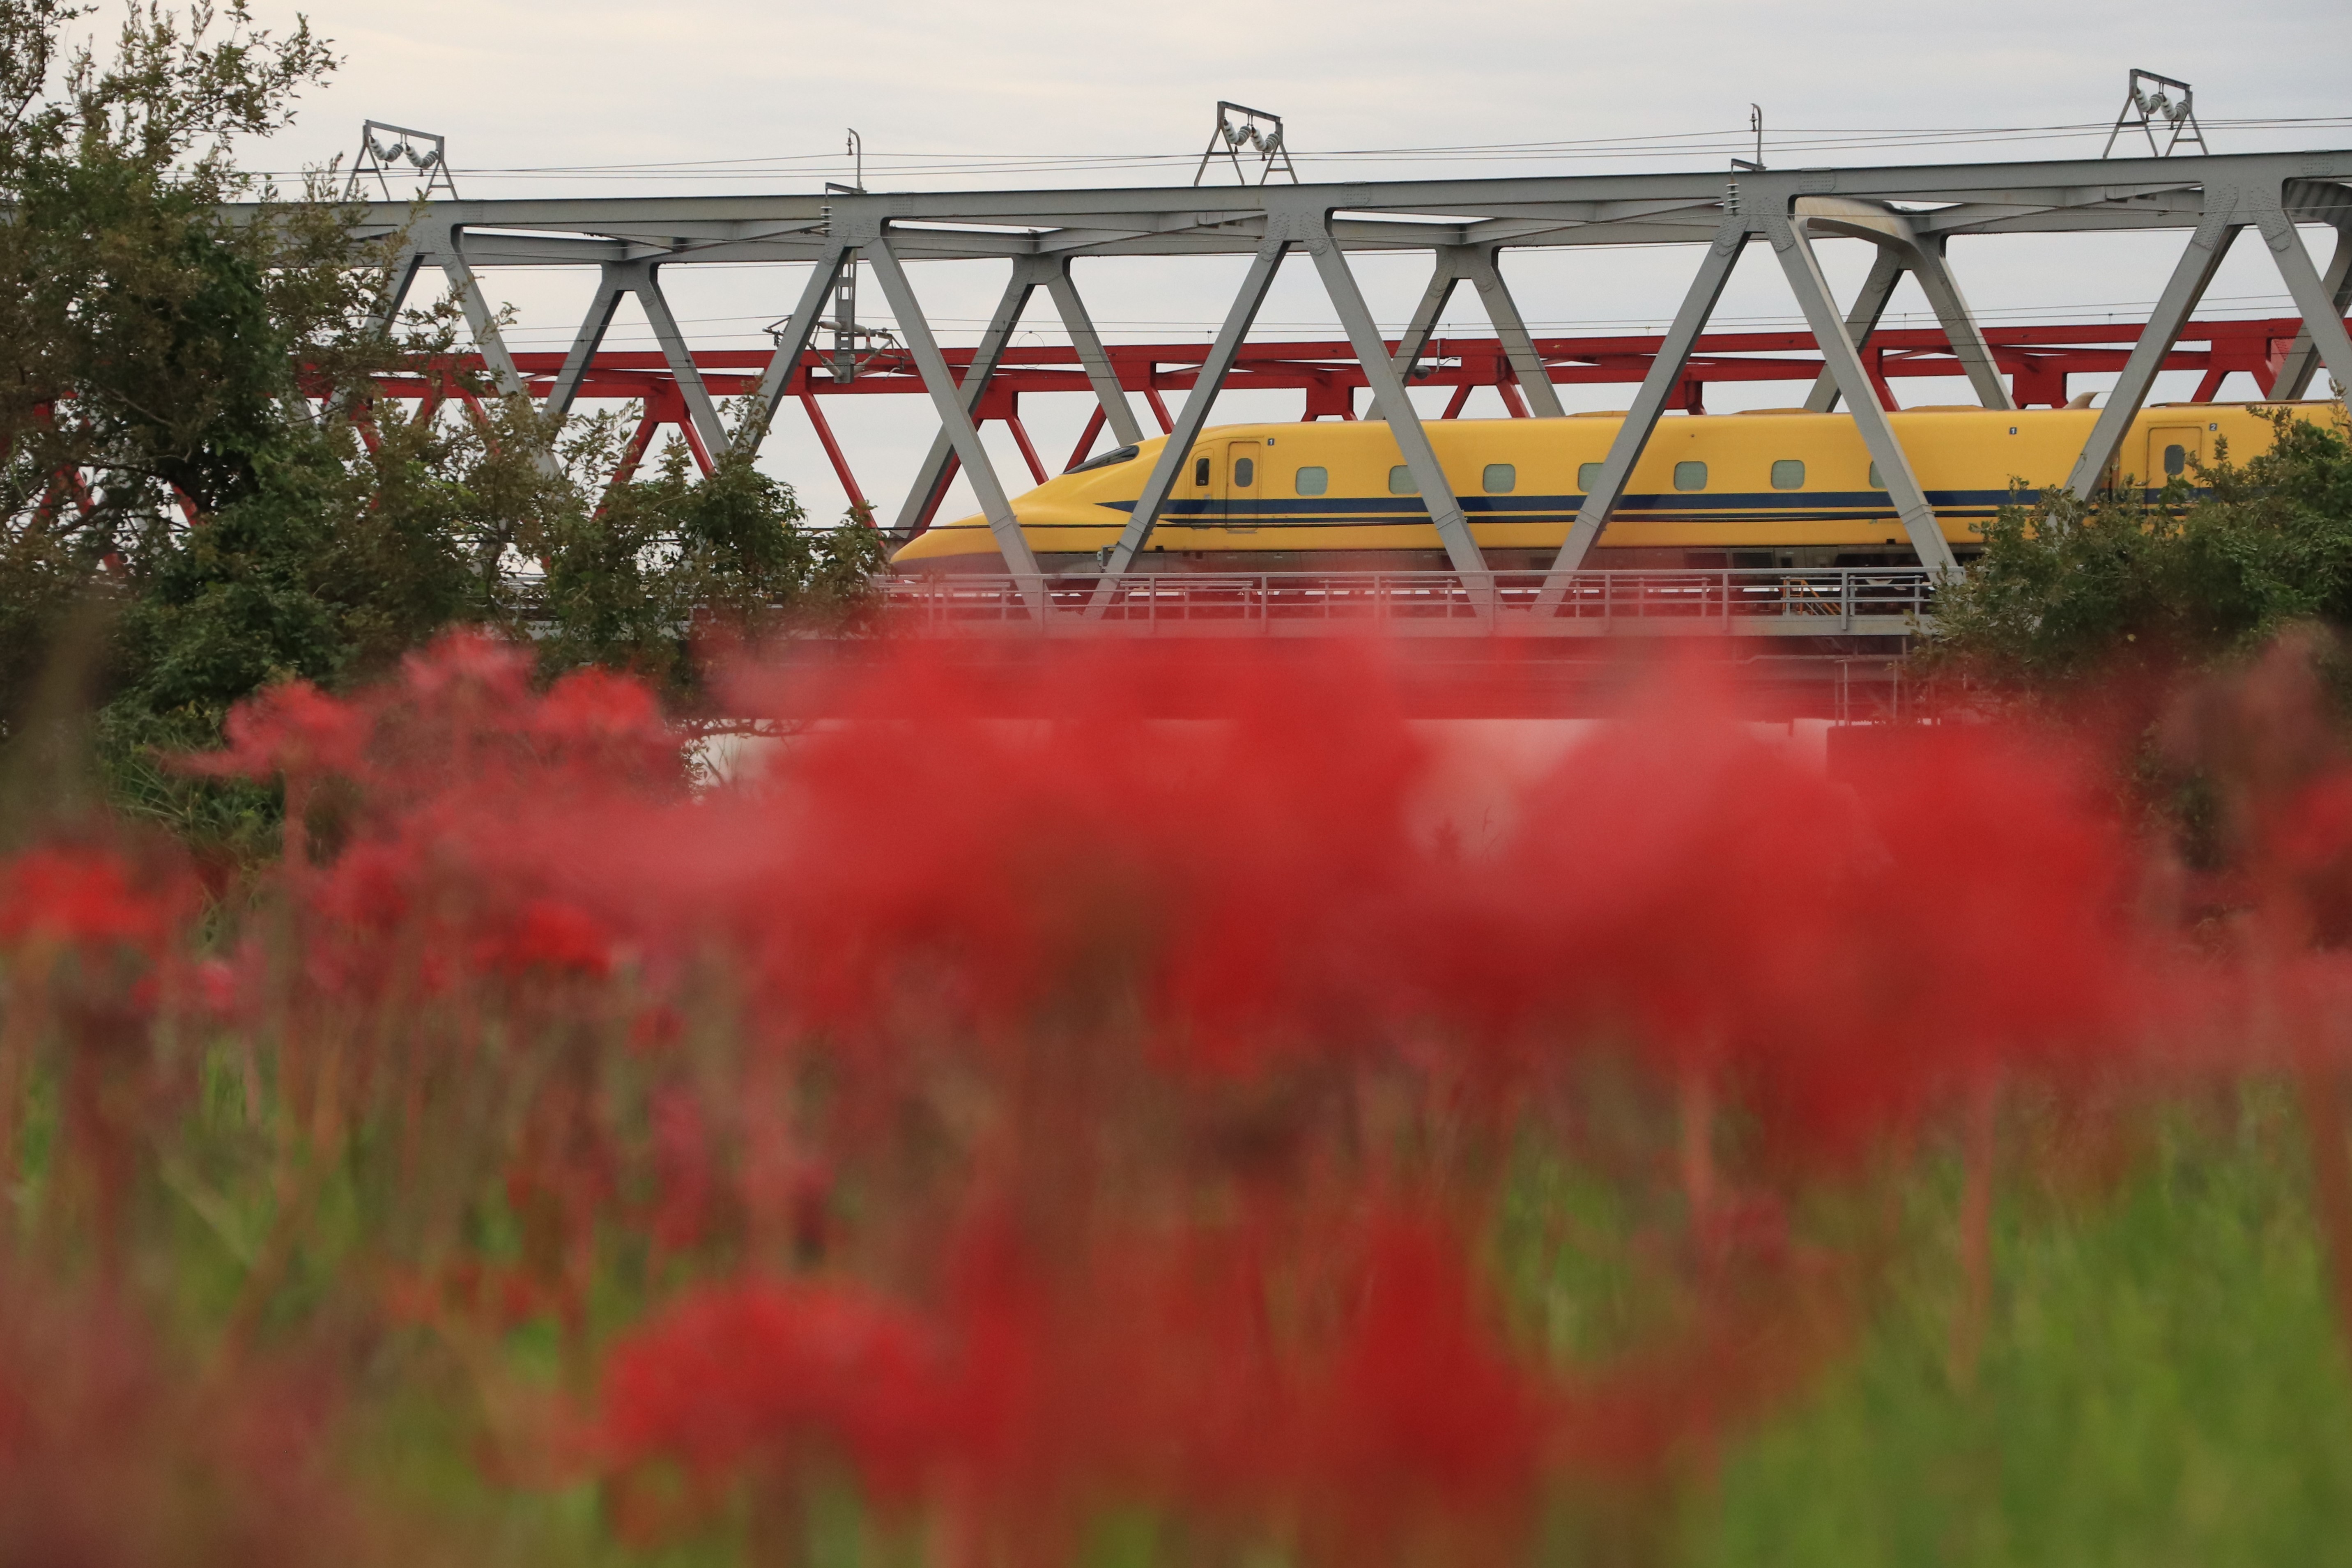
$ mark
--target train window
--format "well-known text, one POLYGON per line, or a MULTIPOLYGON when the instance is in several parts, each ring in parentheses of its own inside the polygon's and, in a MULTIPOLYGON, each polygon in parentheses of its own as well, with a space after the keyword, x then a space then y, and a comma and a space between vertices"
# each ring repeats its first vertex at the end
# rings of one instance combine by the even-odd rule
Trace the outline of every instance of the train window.
POLYGON ((1599 481, 1603 465, 1598 461, 1579 464, 1577 474, 1577 486, 1580 492, 1589 493, 1599 481))
POLYGON ((1516 489, 1516 466, 1510 464, 1490 464, 1484 466, 1482 476, 1482 486, 1486 494, 1507 494, 1516 489))
POLYGON ((1389 472, 1388 482, 1389 492, 1392 495, 1416 495, 1420 492, 1408 465, 1393 465, 1389 472))
POLYGON ((1247 488, 1255 485, 1254 460, 1248 457, 1241 457, 1234 460, 1233 482, 1237 488, 1247 488))
POLYGON ((1329 481, 1328 468, 1321 466, 1302 466, 1297 470, 1295 484, 1296 494, 1302 496, 1319 496, 1328 493, 1329 481))
POLYGON ((1193 482, 1196 486, 1204 487, 1209 485, 1211 474, 1211 459, 1205 455, 1195 458, 1193 476, 1193 482))
POLYGON ((1878 465, 1874 461, 1869 466, 1867 483, 1869 488, 1875 490, 1885 488, 1878 465))
POLYGON ((1674 487, 1679 491, 1699 491, 1706 488, 1708 476, 1706 463, 1695 461, 1685 461, 1675 463, 1673 473, 1674 487))
POLYGON ((2186 470, 2186 448, 2180 444, 2175 444, 2165 446, 2163 454, 2163 469, 2168 479, 2180 477, 2186 470))
POLYGON ((1780 490, 1796 490, 1804 487, 1806 472, 1805 465, 1802 460, 1784 459, 1773 461, 1770 470, 1770 484, 1773 488, 1780 490))

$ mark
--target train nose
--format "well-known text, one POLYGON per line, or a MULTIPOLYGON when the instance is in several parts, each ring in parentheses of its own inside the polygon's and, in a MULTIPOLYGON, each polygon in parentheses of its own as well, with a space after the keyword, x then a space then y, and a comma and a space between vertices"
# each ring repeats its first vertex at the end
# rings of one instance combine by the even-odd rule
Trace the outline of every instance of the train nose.
POLYGON ((986 521, 983 516, 976 514, 947 523, 937 523, 897 549, 888 559, 893 566, 936 560, 970 552, 974 535, 987 536, 986 521))

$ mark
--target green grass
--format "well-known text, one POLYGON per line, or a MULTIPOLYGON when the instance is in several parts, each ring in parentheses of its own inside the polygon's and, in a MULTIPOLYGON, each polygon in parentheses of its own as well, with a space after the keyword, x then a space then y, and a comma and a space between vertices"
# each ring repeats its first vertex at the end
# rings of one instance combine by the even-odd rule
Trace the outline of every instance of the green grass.
MULTIPOLYGON (((2011 1161, 1997 1217, 1995 1299, 1973 1386, 1957 1387, 1948 1357, 1959 1283, 1953 1247, 1958 1172, 1930 1162, 1901 1189, 1904 1241, 1860 1341, 1807 1400, 1729 1444, 1709 1480, 1686 1490, 1671 1530, 1634 1521, 1658 1497, 1549 1531, 1533 1554, 1543 1562, 1849 1568, 2029 1564, 2069 1568, 2352 1564, 2352 1379, 2324 1290, 2325 1269, 2305 1203, 2300 1131, 2285 1096, 2257 1088, 2232 1111, 2177 1112, 2100 1183, 2046 1175, 2071 1168, 2064 1147, 2011 1161)), ((1538 1154, 1521 1164, 1503 1216, 1496 1258, 1530 1330, 1569 1354, 1604 1354, 1660 1301, 1621 1248, 1655 1215, 1632 1215, 1608 1187, 1538 1154)), ((511 1492, 473 1478, 447 1410, 427 1398, 378 1432, 378 1475, 457 1527, 488 1561, 701 1568, 741 1560, 740 1521, 650 1555, 617 1545, 605 1531, 592 1488, 511 1492)), ((1084 1561, 1120 1568, 1189 1561, 1173 1521, 1118 1514, 1097 1522, 1084 1561)), ((908 1554, 860 1547, 853 1504, 811 1520, 813 1561, 835 1568, 908 1554)), ((2032 1132, 2011 1128, 2011 1155, 2032 1132)))
MULTIPOLYGON (((1590 1499, 1532 1550, 1539 1562, 1727 1568, 1909 1568, 1941 1564, 2137 1568, 2352 1564, 2352 1378, 2324 1289, 2325 1269, 2307 1207, 2300 1129, 2284 1095, 2259 1086, 2231 1108, 2177 1111, 2098 1183, 2063 1174, 2080 1165, 2046 1133, 2035 1158, 2015 1157, 2035 1129, 2013 1128, 1997 1224, 1995 1294, 1979 1366, 1969 1388, 1957 1387, 1948 1357, 1959 1287, 1953 1228, 1958 1182, 1951 1164, 1927 1165, 1901 1189, 1904 1242, 1861 1340, 1809 1399, 1729 1445, 1709 1481, 1686 1490, 1672 1529, 1639 1518, 1664 1494, 1628 1500, 1624 1514, 1590 1499)), ((1530 1331, 1568 1355, 1605 1354, 1661 1304, 1628 1241, 1659 1215, 1630 1213, 1621 1195, 1555 1159, 1532 1152, 1520 1164, 1503 1213, 1495 1258, 1530 1331)), ((1192 1562, 1174 1522, 1123 1513, 1100 1521, 1083 1557, 1094 1568, 1139 1568, 1192 1562)), ((574 1510, 518 1499, 519 1512, 587 1548, 597 1531, 574 1510)), ((852 1568, 856 1531, 835 1524, 815 1553, 852 1568)), ((733 1561, 721 1541, 709 1541, 669 1563, 733 1561)), ((1286 1562, 1277 1551, 1248 1558, 1269 1568, 1286 1562)))
MULTIPOLYGON (((1625 1519, 1564 1520, 1533 1555, 1545 1562, 1826 1568, 2352 1565, 2352 1377, 2325 1290, 2325 1265, 2308 1208, 2301 1130, 2288 1095, 2259 1085, 2229 1101, 2183 1102, 2124 1145, 2021 1116, 2008 1128, 1996 1227, 1994 1300, 1974 1381, 1958 1386, 1948 1360, 1960 1281, 1954 1253, 1958 1176, 1949 1160, 1925 1160, 1888 1196, 1871 1189, 1821 1221, 1855 1232, 1859 1209, 1892 1207, 1900 1236, 1858 1339, 1805 1400, 1734 1438, 1666 1518, 1649 1514, 1659 1498, 1625 1499, 1625 1519)), ((696 1568, 740 1561, 741 1520, 652 1553, 614 1541, 593 1487, 510 1488, 479 1473, 467 1385, 423 1334, 396 1331, 381 1339, 354 1390, 349 1469, 393 1511, 455 1535, 469 1562, 696 1568)), ((1673 1203, 1637 1202, 1630 1188, 1532 1145, 1519 1151, 1491 1255, 1525 1332, 1568 1357, 1607 1359, 1674 1307, 1652 1240, 1680 1226, 1673 1203)), ((218 1315, 236 1277, 232 1254, 263 1229, 268 1201, 233 1182, 236 1140, 252 1140, 233 1082, 215 1073, 174 1192, 185 1207, 170 1249, 196 1316, 218 1315)), ((1120 1515, 1098 1521, 1086 1561, 1126 1568, 1190 1560, 1178 1522, 1120 1515)), ((350 1235, 369 1220, 346 1184, 328 1183, 292 1296, 314 1307, 350 1235)), ((819 1568, 851 1568, 919 1556, 913 1543, 862 1540, 855 1505, 836 1500, 808 1521, 819 1568)), ((559 1381, 550 1324, 520 1328, 506 1345, 515 1369, 545 1385, 559 1381)), ((33 1093, 26 1130, 35 1184, 57 1122, 54 1094, 33 1093)), ((633 1284, 602 1279, 597 1321, 625 1319, 639 1304, 633 1284)))
MULTIPOLYGON (((1685 1561, 1713 1568, 1780 1563, 1833 1568, 1927 1564, 2177 1565, 2352 1563, 2352 1384, 2324 1289, 2325 1269, 2305 1201, 2299 1129, 2273 1096, 2254 1092, 2231 1127, 2167 1125, 2114 1190, 2052 1196, 2029 1175, 2011 1176, 1996 1234, 1996 1289, 1981 1365, 1972 1391, 1957 1389, 1946 1356, 1958 1284, 1949 1245, 1923 1241, 1855 1354, 1814 1397, 1728 1451, 1714 1487, 1691 1501, 1685 1561)), ((1950 1225, 1949 1182, 1914 1194, 1915 1231, 1925 1239, 1950 1225)))

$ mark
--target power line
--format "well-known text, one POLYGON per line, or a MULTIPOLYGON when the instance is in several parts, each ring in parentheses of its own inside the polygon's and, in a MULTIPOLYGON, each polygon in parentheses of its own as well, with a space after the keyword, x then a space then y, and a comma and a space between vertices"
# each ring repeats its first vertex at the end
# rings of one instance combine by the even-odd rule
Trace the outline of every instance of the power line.
MULTIPOLYGON (((1742 128, 1599 138, 1412 147, 1382 147, 1296 152, 1307 164, 1620 161, 1663 156, 1717 156, 1747 150, 1749 132, 1742 128)), ((468 180, 608 180, 715 181, 762 174, 808 179, 845 168, 841 153, 770 153, 742 158, 466 168, 468 180)), ((1771 150, 1776 156, 1839 151, 1885 151, 1955 145, 2084 140, 2104 135, 2112 128, 2103 121, 2019 126, 1917 128, 1790 128, 1774 132, 1771 150)), ((1189 168, 1194 155, 1150 152, 1033 154, 868 151, 866 160, 875 172, 898 179, 940 176, 1189 168)), ((2212 129, 2245 131, 2352 128, 2352 115, 2217 119, 2205 122, 2212 129)), ((257 177, 293 178, 302 171, 262 171, 257 177)))

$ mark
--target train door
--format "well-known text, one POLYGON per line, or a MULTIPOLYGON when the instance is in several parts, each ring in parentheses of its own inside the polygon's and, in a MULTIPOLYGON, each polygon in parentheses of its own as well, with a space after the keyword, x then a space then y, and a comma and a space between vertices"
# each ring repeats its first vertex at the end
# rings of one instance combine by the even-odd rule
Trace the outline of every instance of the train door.
POLYGON ((2202 423, 2197 424, 2160 424, 2148 430, 2147 460, 2142 484, 2148 488, 2159 488, 2177 479, 2195 485, 2194 466, 2209 458, 2202 445, 2206 434, 2202 423))
POLYGON ((1225 527, 1232 531, 1255 531, 1259 521, 1259 471, 1263 465, 1262 442, 1239 442, 1226 443, 1223 507, 1225 527))

